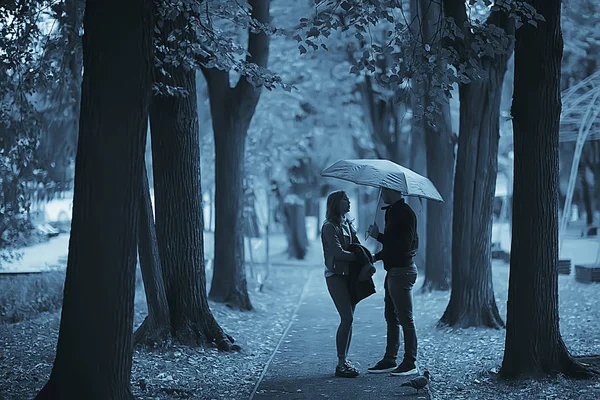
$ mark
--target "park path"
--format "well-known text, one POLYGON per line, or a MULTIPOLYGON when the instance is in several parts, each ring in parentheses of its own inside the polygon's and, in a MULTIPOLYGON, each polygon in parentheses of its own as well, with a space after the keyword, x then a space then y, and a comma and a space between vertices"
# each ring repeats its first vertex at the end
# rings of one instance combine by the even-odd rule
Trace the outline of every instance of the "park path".
POLYGON ((355 400, 376 398, 381 400, 404 398, 427 399, 429 394, 421 390, 418 396, 414 389, 399 385, 413 377, 397 377, 386 374, 368 374, 366 369, 380 359, 385 349, 385 323, 383 315, 383 285, 384 271, 380 267, 374 277, 377 293, 359 303, 355 313, 352 341, 349 358, 362 374, 358 378, 352 379, 334 377, 336 361, 335 336, 339 318, 327 290, 322 266, 303 267, 312 268, 297 310, 290 324, 256 388, 251 398, 257 400, 280 399, 351 399, 355 400))

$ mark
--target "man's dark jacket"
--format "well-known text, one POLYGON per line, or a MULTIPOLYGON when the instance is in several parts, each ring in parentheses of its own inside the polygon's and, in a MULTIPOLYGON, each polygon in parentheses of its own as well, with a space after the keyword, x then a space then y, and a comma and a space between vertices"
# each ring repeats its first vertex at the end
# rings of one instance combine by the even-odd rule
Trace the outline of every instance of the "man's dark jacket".
POLYGON ((417 232, 417 219, 415 213, 405 201, 402 199, 393 204, 382 208, 385 212, 385 225, 384 232, 378 235, 377 240, 383 244, 382 250, 375 255, 375 261, 379 260, 383 260, 385 270, 388 271, 392 268, 403 267, 409 267, 413 262, 413 258, 416 254, 418 247, 419 240, 417 232))
POLYGON ((373 265, 373 257, 368 249, 357 243, 350 244, 350 249, 356 256, 356 260, 350 263, 349 286, 351 300, 353 305, 376 292, 374 283, 372 277, 376 269, 373 265))

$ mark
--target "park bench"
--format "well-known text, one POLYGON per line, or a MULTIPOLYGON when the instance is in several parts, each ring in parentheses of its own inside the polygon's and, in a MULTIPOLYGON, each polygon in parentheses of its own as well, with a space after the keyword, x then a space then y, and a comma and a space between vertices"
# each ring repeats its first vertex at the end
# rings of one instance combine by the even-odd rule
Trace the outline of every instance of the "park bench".
POLYGON ((584 283, 600 282, 600 264, 596 263, 597 264, 579 265, 575 265, 575 275, 576 281, 584 283))
POLYGON ((569 275, 571 272, 571 260, 569 259, 559 259, 558 264, 558 273, 561 274, 569 275))

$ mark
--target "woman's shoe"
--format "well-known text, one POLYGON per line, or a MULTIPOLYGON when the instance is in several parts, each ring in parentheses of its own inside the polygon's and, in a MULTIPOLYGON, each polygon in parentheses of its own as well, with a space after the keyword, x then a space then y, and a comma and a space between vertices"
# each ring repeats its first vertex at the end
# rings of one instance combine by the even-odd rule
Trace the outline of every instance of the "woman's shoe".
POLYGON ((336 367, 335 376, 339 377, 350 378, 354 378, 358 376, 359 376, 359 371, 348 362, 347 361, 344 365, 336 367))

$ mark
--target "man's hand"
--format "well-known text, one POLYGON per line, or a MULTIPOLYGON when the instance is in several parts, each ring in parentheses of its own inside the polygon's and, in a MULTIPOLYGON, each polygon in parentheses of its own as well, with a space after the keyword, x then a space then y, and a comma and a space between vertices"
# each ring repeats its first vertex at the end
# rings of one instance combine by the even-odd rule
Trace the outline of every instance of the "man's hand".
POLYGON ((379 234, 379 229, 376 223, 375 224, 371 224, 368 229, 368 235, 374 238, 377 239, 377 238, 379 234))

